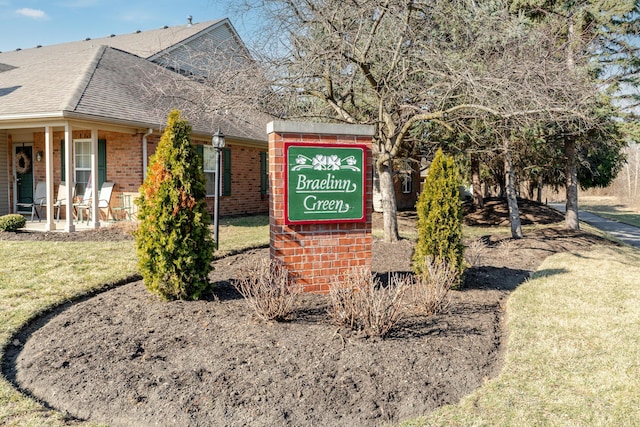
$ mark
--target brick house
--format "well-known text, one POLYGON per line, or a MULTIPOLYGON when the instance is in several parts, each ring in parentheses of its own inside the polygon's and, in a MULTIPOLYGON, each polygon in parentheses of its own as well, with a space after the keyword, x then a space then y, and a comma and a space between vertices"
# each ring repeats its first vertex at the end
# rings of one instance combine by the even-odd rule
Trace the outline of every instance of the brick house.
MULTIPOLYGON (((144 179, 149 157, 154 153, 169 111, 174 107, 170 101, 150 96, 156 88, 180 78, 197 90, 198 83, 173 71, 173 65, 184 60, 185 53, 211 46, 224 46, 226 53, 246 49, 227 18, 213 21, 62 44, 0 53, 0 215, 18 212, 18 203, 32 198, 37 182, 46 182, 48 200, 55 200, 60 182, 67 182, 67 196, 81 195, 88 184, 97 189, 105 180, 115 184, 111 205, 115 207, 122 202, 121 194, 135 195, 144 179)), ((266 164, 268 144, 265 130, 267 121, 226 112, 205 118, 184 116, 193 127, 192 141, 204 159, 209 205, 213 210, 214 170, 209 166, 214 152, 211 142, 212 135, 219 129, 226 135, 226 145, 222 153, 220 215, 259 213, 268 211, 266 164)), ((52 208, 46 207, 46 229, 63 228, 69 232, 75 229, 72 216, 67 214, 63 225, 54 221, 52 208)), ((99 226, 100 219, 93 210, 92 226, 99 226)))

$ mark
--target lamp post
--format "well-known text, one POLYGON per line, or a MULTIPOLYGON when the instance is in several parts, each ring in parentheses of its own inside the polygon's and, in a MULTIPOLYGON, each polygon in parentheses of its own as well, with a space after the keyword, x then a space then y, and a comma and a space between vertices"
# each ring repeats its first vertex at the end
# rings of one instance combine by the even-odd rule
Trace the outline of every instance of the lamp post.
POLYGON ((220 191, 221 177, 220 173, 221 169, 221 155, 220 157, 221 150, 225 145, 225 137, 219 128, 212 138, 212 144, 215 150, 215 179, 214 202, 214 239, 216 243, 216 247, 219 247, 219 203, 220 191))

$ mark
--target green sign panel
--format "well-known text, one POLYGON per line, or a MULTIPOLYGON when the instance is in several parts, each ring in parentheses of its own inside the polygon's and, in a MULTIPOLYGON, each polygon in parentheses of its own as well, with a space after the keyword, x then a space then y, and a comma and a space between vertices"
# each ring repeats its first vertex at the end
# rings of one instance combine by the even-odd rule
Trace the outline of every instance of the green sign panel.
POLYGON ((286 223, 351 222, 366 221, 365 197, 366 145, 313 144, 290 143, 285 145, 287 167, 286 171, 285 208, 286 223))

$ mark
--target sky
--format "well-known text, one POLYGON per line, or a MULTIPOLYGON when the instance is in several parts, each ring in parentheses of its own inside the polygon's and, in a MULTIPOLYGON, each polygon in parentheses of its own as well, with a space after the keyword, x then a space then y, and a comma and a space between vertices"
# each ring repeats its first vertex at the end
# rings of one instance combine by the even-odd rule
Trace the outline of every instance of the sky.
POLYGON ((0 51, 5 52, 19 48, 23 49, 80 40, 130 33, 169 26, 186 24, 188 15, 192 15, 194 23, 229 17, 241 38, 245 39, 246 30, 244 24, 236 21, 230 16, 227 5, 234 0, 0 0, 0 51))

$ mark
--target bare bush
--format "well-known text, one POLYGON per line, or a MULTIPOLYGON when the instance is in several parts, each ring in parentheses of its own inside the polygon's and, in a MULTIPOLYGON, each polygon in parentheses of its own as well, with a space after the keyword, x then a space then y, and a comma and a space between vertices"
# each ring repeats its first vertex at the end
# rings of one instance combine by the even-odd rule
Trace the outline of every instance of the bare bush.
POLYGON ((301 291, 301 287, 294 284, 287 270, 280 261, 263 259, 255 268, 251 269, 248 276, 234 284, 236 288, 245 299, 258 317, 266 321, 280 321, 288 319, 291 315, 295 300, 301 291))
POLYGON ((398 323, 403 316, 403 297, 412 281, 410 276, 391 275, 388 286, 383 286, 377 278, 368 269, 351 269, 342 278, 338 278, 330 290, 331 305, 329 310, 330 314, 337 323, 356 331, 362 331, 369 336, 385 337, 398 323))
POLYGON ((512 239, 504 239, 499 242, 497 246, 497 250, 501 253, 501 257, 504 259, 508 259, 512 256, 512 252, 515 248, 515 241, 512 239))
POLYGON ((470 266, 473 267, 480 265, 480 261, 486 249, 486 245, 480 237, 471 241, 465 249, 464 254, 465 259, 470 266))
POLYGON ((421 275, 417 276, 416 282, 413 288, 413 296, 412 300, 417 304, 419 309, 423 311, 428 315, 434 315, 446 311, 450 305, 450 290, 458 281, 458 272, 446 262, 440 262, 428 257, 425 264, 427 268, 421 275))

